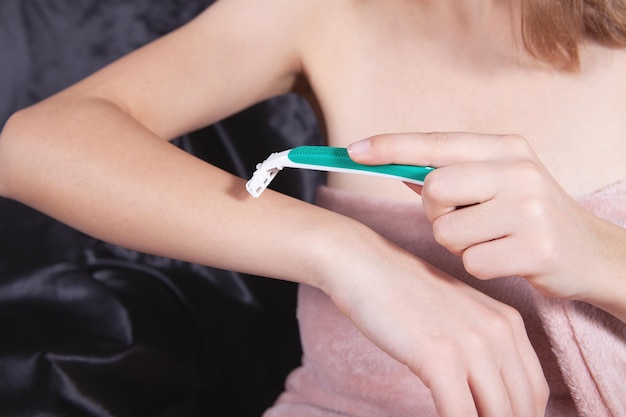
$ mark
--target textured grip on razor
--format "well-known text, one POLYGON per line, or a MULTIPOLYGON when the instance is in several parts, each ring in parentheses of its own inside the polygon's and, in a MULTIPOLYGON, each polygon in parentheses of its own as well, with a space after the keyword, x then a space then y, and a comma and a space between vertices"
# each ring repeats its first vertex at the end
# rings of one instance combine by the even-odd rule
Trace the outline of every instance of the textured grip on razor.
POLYGON ((329 147, 319 146, 301 146, 290 150, 288 154, 288 158, 295 163, 311 165, 339 168, 352 171, 362 171, 380 174, 423 182, 426 175, 435 168, 429 167, 397 164, 375 165, 365 165, 354 162, 349 156, 346 148, 329 147))

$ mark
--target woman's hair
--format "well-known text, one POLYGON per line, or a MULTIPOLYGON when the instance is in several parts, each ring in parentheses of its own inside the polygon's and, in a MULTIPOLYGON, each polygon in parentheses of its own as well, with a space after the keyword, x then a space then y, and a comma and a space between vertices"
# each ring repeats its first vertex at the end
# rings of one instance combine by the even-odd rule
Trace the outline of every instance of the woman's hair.
POLYGON ((590 39, 611 47, 626 47, 626 0, 523 0, 522 25, 523 41, 526 48, 532 55, 562 69, 575 70, 579 68, 579 46, 582 41, 590 39))

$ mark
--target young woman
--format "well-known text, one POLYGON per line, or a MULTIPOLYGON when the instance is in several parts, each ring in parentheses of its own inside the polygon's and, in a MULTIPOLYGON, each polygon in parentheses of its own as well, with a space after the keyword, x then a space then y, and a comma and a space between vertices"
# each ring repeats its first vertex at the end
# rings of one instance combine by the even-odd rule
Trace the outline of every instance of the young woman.
MULTIPOLYGON (((287 391, 267 416, 408 415, 455 417, 466 416, 618 415, 625 397, 622 386, 602 379, 619 365, 624 348, 626 233, 580 202, 592 193, 626 177, 626 82, 626 6, 622 1, 372 0, 221 0, 185 27, 131 54, 63 92, 13 116, 0 136, 0 194, 30 205, 99 238, 150 253, 301 283, 300 316, 305 354, 303 365, 289 379, 287 391), (365 163, 396 162, 437 166, 418 195, 400 182, 343 174, 332 174, 315 207, 269 191, 256 201, 247 196, 243 181, 172 147, 166 140, 216 121, 259 101, 305 86, 320 110, 329 145, 346 146, 360 138, 369 138, 350 147, 353 158, 365 163), (617 359, 609 364, 593 362, 576 342, 577 322, 600 340, 611 340, 602 355, 617 359), (553 337, 563 322, 571 326, 573 349, 553 337), (584 379, 568 372, 576 357, 591 364, 584 379), (587 303, 560 304, 541 295, 587 303), (398 132, 472 132, 383 135, 398 132)), ((606 198, 619 208, 624 185, 617 183, 606 198)), ((619 211, 611 220, 626 220, 619 211)))

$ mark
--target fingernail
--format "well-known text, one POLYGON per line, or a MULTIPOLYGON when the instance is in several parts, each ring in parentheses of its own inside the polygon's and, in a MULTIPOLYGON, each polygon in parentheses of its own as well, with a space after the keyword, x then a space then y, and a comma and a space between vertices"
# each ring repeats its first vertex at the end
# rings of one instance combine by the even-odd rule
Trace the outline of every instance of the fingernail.
POLYGON ((367 153, 370 148, 371 144, 369 139, 364 139, 353 143, 349 145, 347 149, 349 154, 352 155, 359 155, 367 153))

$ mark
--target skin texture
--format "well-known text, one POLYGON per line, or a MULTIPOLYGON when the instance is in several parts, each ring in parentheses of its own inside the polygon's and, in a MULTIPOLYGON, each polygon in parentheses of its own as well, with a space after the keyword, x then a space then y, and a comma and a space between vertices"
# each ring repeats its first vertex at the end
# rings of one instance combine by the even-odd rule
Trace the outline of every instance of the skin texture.
POLYGON ((450 277, 390 243, 357 222, 269 191, 255 201, 245 193, 244 182, 171 146, 166 140, 216 121, 261 100, 290 91, 304 76, 321 111, 330 146, 346 146, 359 139, 371 138, 350 148, 355 159, 368 163, 393 162, 437 165, 422 189, 412 190, 400 183, 360 176, 329 175, 330 187, 424 204, 440 244, 463 257, 467 269, 482 280, 520 273, 544 294, 587 300, 624 319, 624 232, 580 211, 569 196, 590 192, 625 177, 626 53, 584 44, 580 73, 562 73, 530 57, 520 45, 517 2, 480 1, 220 0, 190 24, 135 52, 72 87, 12 117, 0 135, 0 194, 22 201, 92 235, 133 249, 234 270, 308 284, 323 289, 368 338, 409 368, 431 388, 440 416, 543 416, 548 390, 540 365, 526 335, 519 313, 450 277), (595 253, 587 267, 607 271, 605 282, 589 284, 582 270, 571 281, 563 278, 600 242, 612 256, 595 253), (490 261, 513 248, 517 255, 499 264, 490 261), (473 132, 431 135, 411 132, 473 132), (521 219, 516 225, 508 221, 512 214, 521 219))
POLYGON ((432 223, 436 241, 462 258, 466 270, 481 279, 493 279, 505 276, 518 275, 527 279, 533 287, 546 296, 587 301, 612 313, 622 320, 626 320, 626 281, 623 277, 626 255, 626 231, 597 218, 577 204, 551 176, 523 137, 515 135, 486 135, 454 132, 450 133, 381 135, 353 144, 349 149, 352 157, 362 163, 377 164, 414 162, 420 159, 440 168, 428 175, 423 186, 410 186, 421 195, 427 216, 432 223))

